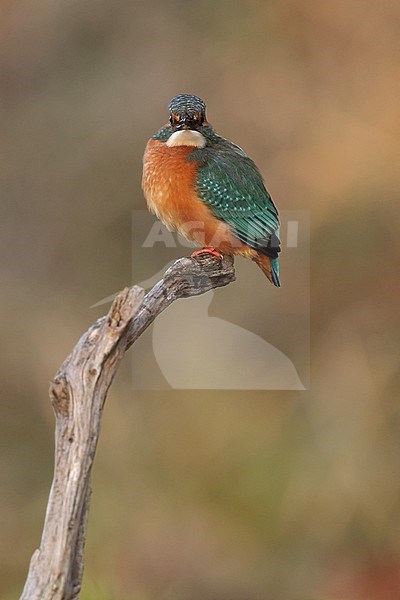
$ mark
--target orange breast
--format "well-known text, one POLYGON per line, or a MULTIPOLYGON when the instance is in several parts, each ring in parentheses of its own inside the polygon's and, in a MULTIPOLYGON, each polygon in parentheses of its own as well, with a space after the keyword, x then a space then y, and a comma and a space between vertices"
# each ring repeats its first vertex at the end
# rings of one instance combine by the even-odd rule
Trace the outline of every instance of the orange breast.
POLYGON ((214 246, 227 253, 241 254, 251 257, 257 253, 238 240, 233 234, 229 226, 215 217, 207 206, 197 195, 195 185, 197 162, 187 160, 188 153, 193 152, 193 147, 187 146, 178 146, 168 147, 165 143, 158 140, 150 139, 145 150, 142 185, 149 209, 159 217, 170 230, 175 229, 185 237, 203 246, 214 246))

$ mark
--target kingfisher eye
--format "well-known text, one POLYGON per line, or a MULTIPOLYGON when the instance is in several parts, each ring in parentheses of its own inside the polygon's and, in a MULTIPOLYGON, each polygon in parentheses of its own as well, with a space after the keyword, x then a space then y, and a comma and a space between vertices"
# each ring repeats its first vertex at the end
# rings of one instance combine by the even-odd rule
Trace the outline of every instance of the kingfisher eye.
POLYGON ((173 113, 171 113, 169 121, 170 121, 171 125, 178 123, 180 119, 179 120, 179 116, 173 113))
POLYGON ((204 122, 204 118, 203 114, 199 113, 196 113, 193 118, 194 121, 198 124, 202 125, 204 122))

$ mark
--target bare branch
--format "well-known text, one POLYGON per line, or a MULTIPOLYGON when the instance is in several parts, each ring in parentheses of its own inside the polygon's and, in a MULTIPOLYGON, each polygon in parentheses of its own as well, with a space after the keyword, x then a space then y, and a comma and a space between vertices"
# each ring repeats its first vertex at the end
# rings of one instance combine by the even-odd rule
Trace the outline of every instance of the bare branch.
POLYGON ((207 254, 192 258, 183 258, 175 262, 166 272, 162 280, 145 296, 143 290, 136 286, 121 292, 114 301, 108 315, 97 320, 82 337, 58 371, 50 386, 50 395, 56 418, 54 476, 48 502, 40 547, 32 556, 26 582, 20 600, 76 600, 80 594, 83 571, 83 557, 91 490, 90 477, 100 431, 102 413, 107 393, 120 363, 126 351, 164 309, 176 299, 202 294, 211 289, 226 285, 235 280, 233 257, 225 256, 222 260, 207 254))
POLYGON ((212 289, 224 286, 235 280, 235 275, 232 255, 224 256, 223 260, 215 259, 211 254, 198 255, 196 259, 192 258, 182 258, 176 261, 166 272, 162 280, 156 284, 145 297, 141 308, 129 327, 128 338, 128 346, 132 345, 136 340, 161 312, 171 304, 174 300, 202 294, 212 289))

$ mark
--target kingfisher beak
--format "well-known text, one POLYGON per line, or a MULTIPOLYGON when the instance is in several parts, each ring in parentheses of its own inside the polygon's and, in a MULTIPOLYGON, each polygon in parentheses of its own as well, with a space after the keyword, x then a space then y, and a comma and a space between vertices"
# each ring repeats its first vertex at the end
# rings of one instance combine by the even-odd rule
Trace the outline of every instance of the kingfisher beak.
POLYGON ((178 122, 175 127, 179 130, 191 129, 195 129, 197 124, 194 120, 190 119, 190 117, 186 115, 182 116, 181 116, 178 122))

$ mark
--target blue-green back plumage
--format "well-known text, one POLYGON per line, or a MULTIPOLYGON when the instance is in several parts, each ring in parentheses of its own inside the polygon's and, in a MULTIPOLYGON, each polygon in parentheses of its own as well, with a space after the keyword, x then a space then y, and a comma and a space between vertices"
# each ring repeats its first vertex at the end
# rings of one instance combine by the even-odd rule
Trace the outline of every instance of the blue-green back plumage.
POLYGON ((189 155, 189 160, 196 160, 199 164, 196 181, 196 187, 199 197, 208 205, 215 216, 230 225, 234 234, 243 242, 257 251, 270 257, 274 278, 275 285, 279 285, 279 275, 278 254, 280 250, 279 233, 279 218, 277 210, 264 184, 262 177, 255 164, 245 153, 242 149, 217 135, 211 128, 203 127, 202 134, 207 138, 207 144, 204 148, 196 150, 189 155))

